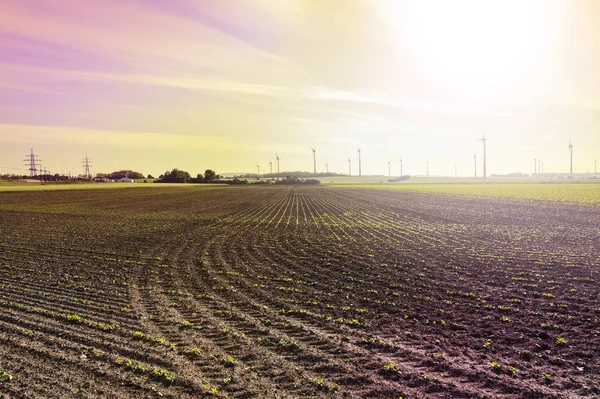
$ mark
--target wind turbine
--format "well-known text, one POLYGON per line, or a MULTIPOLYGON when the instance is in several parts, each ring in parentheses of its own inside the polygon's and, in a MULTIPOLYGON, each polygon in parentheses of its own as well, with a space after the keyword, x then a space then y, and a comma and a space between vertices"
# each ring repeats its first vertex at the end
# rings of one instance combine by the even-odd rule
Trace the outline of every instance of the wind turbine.
POLYGON ((474 155, 474 176, 476 179, 477 175, 477 168, 476 155, 474 155))
POLYGON ((574 174, 573 173, 573 146, 570 141, 569 143, 569 147, 570 159, 570 175, 574 174))
POLYGON ((260 167, 257 163, 257 178, 260 178, 260 167))
POLYGON ((457 178, 457 166, 455 163, 455 178, 457 178))
POLYGON ((594 174, 598 173, 597 172, 596 166, 597 164, 597 159, 594 159, 594 174))
POLYGON ((388 177, 392 178, 391 177, 391 163, 392 162, 388 161, 388 177))
POLYGON ((270 174, 272 175, 273 172, 272 167, 272 161, 269 161, 270 169, 270 174))
POLYGON ((327 163, 325 164, 326 168, 326 173, 328 174, 329 173, 328 170, 328 164, 327 163))
POLYGON ((312 146, 310 147, 313 153, 313 158, 314 174, 318 173, 316 171, 316 150, 314 146, 312 146))
POLYGON ((534 158, 534 174, 537 174, 537 159, 534 158))
POLYGON ((361 151, 359 147, 358 149, 359 165, 359 177, 363 176, 362 175, 361 170, 361 151))
POLYGON ((403 175, 403 161, 404 160, 400 159, 400 177, 404 176, 403 175))
POLYGON ((348 160, 349 174, 347 175, 351 176, 351 160, 349 157, 348 160))
POLYGON ((429 176, 429 161, 426 161, 427 172, 426 176, 427 175, 428 178, 429 176))
POLYGON ((477 140, 481 140, 483 144, 483 177, 485 180, 486 176, 486 142, 485 133, 484 131, 483 137, 480 139, 477 140))
POLYGON ((278 175, 280 172, 280 157, 279 159, 277 152, 276 154, 277 170, 278 175))

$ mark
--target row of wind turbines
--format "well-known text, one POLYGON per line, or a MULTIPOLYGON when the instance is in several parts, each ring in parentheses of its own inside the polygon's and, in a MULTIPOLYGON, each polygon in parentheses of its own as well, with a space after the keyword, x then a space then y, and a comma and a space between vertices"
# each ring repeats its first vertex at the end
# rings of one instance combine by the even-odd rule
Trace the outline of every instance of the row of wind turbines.
MULTIPOLYGON (((487 152, 486 143, 487 139, 484 131, 482 138, 476 139, 482 142, 483 150, 483 172, 482 176, 485 180, 487 177, 487 152)), ((534 174, 544 173, 544 164, 541 159, 536 158, 534 161, 534 174)), ((313 157, 313 173, 317 175, 316 150, 316 146, 310 146, 313 157)), ((573 146, 571 142, 569 142, 570 166, 570 174, 573 175, 573 146)), ((357 148, 358 158, 358 176, 361 177, 362 175, 361 148, 357 148)), ((475 153, 473 157, 474 163, 474 177, 477 178, 477 156, 475 153)), ((277 166, 277 174, 280 174, 280 158, 276 152, 275 162, 277 166)), ((352 176, 352 162, 351 158, 347 158, 348 164, 348 175, 352 176)), ((400 158, 400 176, 403 176, 403 160, 400 158)), ((391 161, 388 161, 388 174, 391 178, 391 161)), ((426 176, 429 176, 429 161, 426 161, 426 176)), ((270 172, 273 175, 273 162, 269 160, 270 172)), ((594 173, 597 173, 596 165, 598 160, 594 159, 594 173)), ((257 173, 260 177, 260 165, 257 164, 257 173)), ((329 173, 328 164, 325 164, 326 169, 326 173, 329 173)), ((457 177, 457 165, 455 165, 455 177, 457 177)))

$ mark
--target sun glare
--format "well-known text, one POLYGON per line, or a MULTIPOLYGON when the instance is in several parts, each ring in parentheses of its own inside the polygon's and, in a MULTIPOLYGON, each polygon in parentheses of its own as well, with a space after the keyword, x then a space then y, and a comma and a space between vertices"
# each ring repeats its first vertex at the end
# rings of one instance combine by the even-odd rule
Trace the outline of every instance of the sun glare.
POLYGON ((496 97, 511 93, 529 79, 535 76, 551 62, 551 49, 555 44, 558 29, 556 16, 561 14, 556 3, 537 0, 521 1, 483 1, 475 0, 398 2, 394 0, 385 0, 383 10, 385 17, 397 36, 402 50, 429 83, 446 94, 477 98, 482 97, 496 97))

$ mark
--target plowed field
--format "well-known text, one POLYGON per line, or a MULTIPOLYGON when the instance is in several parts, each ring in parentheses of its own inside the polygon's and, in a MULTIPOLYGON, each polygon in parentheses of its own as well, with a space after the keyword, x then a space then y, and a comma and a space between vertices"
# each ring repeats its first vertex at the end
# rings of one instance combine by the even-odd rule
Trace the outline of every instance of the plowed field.
POLYGON ((295 398, 308 396, 326 398, 600 398, 600 207, 539 201, 472 198, 438 194, 344 188, 300 187, 163 187, 144 189, 1 193, 0 198, 0 398, 137 398, 150 397, 295 398))

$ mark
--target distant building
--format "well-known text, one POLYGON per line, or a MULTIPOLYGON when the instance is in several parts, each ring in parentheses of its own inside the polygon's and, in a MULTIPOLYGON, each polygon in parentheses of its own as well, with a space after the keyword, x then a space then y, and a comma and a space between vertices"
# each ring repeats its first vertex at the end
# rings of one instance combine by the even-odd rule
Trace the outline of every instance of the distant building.
POLYGON ((126 177, 119 179, 118 182, 127 183, 133 183, 137 182, 133 179, 126 177))

